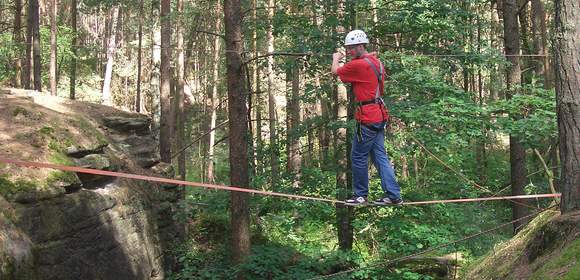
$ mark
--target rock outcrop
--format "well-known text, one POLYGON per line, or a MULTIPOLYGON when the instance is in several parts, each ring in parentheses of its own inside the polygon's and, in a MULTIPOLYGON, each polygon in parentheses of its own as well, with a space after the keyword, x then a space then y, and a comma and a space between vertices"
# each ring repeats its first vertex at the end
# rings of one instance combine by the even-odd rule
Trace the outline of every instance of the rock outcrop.
MULTIPOLYGON (((11 177, 19 168, 0 165, 0 188, 11 189, 6 199, 0 194, 0 270, 0 279, 162 279, 173 264, 172 256, 168 253, 170 244, 177 242, 181 232, 179 224, 175 219, 176 203, 181 196, 178 188, 171 186, 161 186, 147 182, 84 174, 63 173, 50 179, 42 178, 34 182, 44 187, 18 187, 19 183, 11 177)), ((83 128, 73 128, 79 131, 98 130, 104 137, 92 142, 79 135, 80 139, 69 139, 72 144, 58 153, 69 164, 97 169, 144 174, 154 176, 172 175, 170 166, 155 166, 159 163, 154 136, 149 132, 150 120, 143 115, 129 114, 92 104, 86 113, 83 108, 90 105, 79 102, 59 101, 59 108, 66 108, 87 121, 82 121, 83 128), (115 112, 115 116, 101 117, 99 110, 101 109, 115 112), (156 170, 169 170, 169 174, 159 174, 156 170)), ((40 106, 27 99, 19 98, 18 103, 24 110, 41 111, 40 106)), ((43 118, 60 119, 59 110, 42 112, 43 118)), ((0 115, 0 124, 11 122, 10 116, 15 117, 20 114, 0 115)), ((50 139, 56 143, 65 143, 51 130, 50 139)), ((16 154, 8 149, 0 153, 16 154)))

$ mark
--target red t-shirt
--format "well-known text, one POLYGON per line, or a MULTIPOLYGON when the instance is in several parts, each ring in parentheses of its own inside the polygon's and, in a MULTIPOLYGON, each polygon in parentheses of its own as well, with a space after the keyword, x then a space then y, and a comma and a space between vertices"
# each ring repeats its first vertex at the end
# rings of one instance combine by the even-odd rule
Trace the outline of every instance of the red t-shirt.
MULTIPOLYGON (((378 72, 380 69, 380 61, 373 55, 366 54, 358 58, 354 59, 350 61, 343 66, 337 69, 337 73, 342 82, 351 83, 355 97, 356 102, 370 101, 375 99, 376 90, 378 82, 377 78, 372 68, 364 59, 366 56, 376 67, 378 72)), ((388 119, 388 112, 386 108, 380 104, 369 104, 367 105, 361 106, 356 110, 355 119, 360 122, 365 124, 382 122, 388 119)), ((384 92, 384 84, 381 82, 379 97, 382 97, 382 93, 384 92)), ((385 77, 385 70, 383 70, 383 82, 385 77)))

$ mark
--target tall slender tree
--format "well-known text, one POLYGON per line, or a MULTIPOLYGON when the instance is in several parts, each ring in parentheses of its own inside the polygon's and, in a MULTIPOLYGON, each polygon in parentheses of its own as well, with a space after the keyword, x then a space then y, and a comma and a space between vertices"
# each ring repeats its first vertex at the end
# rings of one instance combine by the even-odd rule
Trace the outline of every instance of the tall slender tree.
POLYGON ((51 32, 50 41, 50 68, 49 72, 50 84, 50 89, 51 95, 56 96, 57 94, 56 89, 57 91, 57 76, 56 78, 57 72, 57 0, 51 0, 49 9, 50 19, 50 28, 51 32))
POLYGON ((33 70, 34 74, 33 73, 34 88, 37 92, 42 90, 41 83, 41 57, 40 34, 40 22, 39 7, 38 0, 30 0, 29 3, 29 22, 28 22, 31 26, 32 57, 33 70))
POLYGON ((555 0, 555 34, 554 46, 556 93, 558 124, 559 135, 560 139, 561 172, 560 188, 562 195, 561 209, 563 213, 580 209, 580 93, 580 76, 578 72, 580 68, 580 49, 578 42, 580 35, 580 4, 574 0, 555 0))
MULTIPOLYGON (((520 56, 520 36, 518 20, 518 13, 519 7, 516 0, 504 0, 503 5, 504 29, 504 35, 505 53, 510 64, 507 69, 507 77, 506 81, 507 87, 507 92, 506 96, 509 100, 517 90, 521 83, 521 79, 520 56)), ((523 145, 516 136, 510 134, 510 158, 512 195, 520 195, 524 194, 524 188, 526 184, 526 171, 525 167, 526 159, 526 153, 523 145)), ((526 216, 528 212, 527 208, 519 203, 512 203, 512 215, 514 220, 526 216)), ((528 221, 522 220, 514 223, 514 232, 517 232, 528 221)), ((524 201, 515 200, 523 204, 524 201)), ((516 118, 519 116, 512 116, 516 118)))
POLYGON ((21 48, 22 48, 21 44, 23 43, 22 36, 21 28, 22 26, 21 22, 22 10, 22 0, 14 0, 14 16, 13 37, 13 41, 16 46, 17 54, 14 63, 15 75, 13 80, 14 86, 18 88, 22 86, 24 78, 22 70, 22 53, 21 48))
POLYGON ((78 38, 77 29, 77 15, 78 9, 77 4, 77 0, 71 0, 71 22, 70 22, 72 34, 71 46, 72 54, 70 70, 70 79, 69 96, 72 100, 76 99, 76 83, 77 57, 78 53, 77 48, 77 36, 78 38))
POLYGON ((159 136, 161 161, 168 163, 171 163, 171 126, 172 124, 170 95, 171 85, 171 71, 170 67, 171 59, 171 25, 170 16, 171 0, 161 0, 161 10, 160 14, 161 20, 161 71, 160 94, 161 115, 160 116, 160 132, 159 136))
MULTIPOLYGON (((177 0, 177 11, 176 34, 177 42, 176 57, 177 55, 176 64, 177 88, 175 98, 176 110, 176 148, 179 152, 183 149, 185 138, 185 113, 184 108, 185 90, 185 62, 184 41, 183 31, 184 27, 183 13, 184 9, 184 0, 177 0)), ((186 166, 185 153, 181 152, 178 156, 178 172, 182 180, 185 180, 186 176, 186 166)))
POLYGON ((113 6, 110 12, 111 18, 108 41, 107 48, 107 63, 105 68, 105 72, 103 84, 102 95, 102 103, 106 105, 112 105, 111 88, 113 69, 114 60, 117 49, 117 35, 120 31, 120 27, 119 20, 122 14, 121 8, 118 6, 113 6))
MULTIPOLYGON (((212 78, 213 78, 212 89, 210 100, 210 131, 208 149, 207 176, 207 182, 215 182, 214 173, 214 167, 215 161, 214 154, 215 148, 214 150, 216 132, 215 130, 217 119, 218 94, 219 76, 220 42, 221 38, 218 36, 214 36, 213 45, 212 78)), ((218 0, 216 7, 216 18, 214 31, 218 32, 221 28, 221 6, 218 0)))
MULTIPOLYGON (((249 177, 247 147, 247 136, 248 132, 247 119, 246 89, 243 82, 242 63, 242 16, 240 0, 224 0, 224 17, 226 40, 226 53, 229 123, 230 184, 244 188, 249 186, 249 177)), ((250 252, 250 217, 247 193, 231 192, 231 207, 232 251, 233 263, 239 264, 245 261, 250 252)), ((243 273, 239 273, 238 278, 243 280, 243 273)))
MULTIPOLYGON (((135 100, 135 112, 141 112, 142 100, 141 88, 142 78, 142 55, 143 51, 142 47, 143 37, 143 17, 144 16, 139 16, 138 31, 137 67, 137 84, 135 100)), ((143 15, 144 7, 144 0, 139 0, 139 14, 143 15)))
MULTIPOLYGON (((279 154, 277 146, 278 145, 277 126, 277 106, 274 91, 274 80, 275 76, 274 71, 274 58, 270 55, 267 60, 268 92, 269 123, 270 137, 270 144, 271 150, 270 154, 271 176, 272 189, 277 182, 279 165, 279 154)), ((267 50, 270 54, 274 52, 274 38, 273 34, 274 26, 274 22, 275 0, 268 0, 268 7, 267 5, 268 13, 267 42, 267 50)))
POLYGON ((32 57, 33 50, 32 52, 33 40, 33 24, 34 26, 32 12, 33 0, 29 2, 27 11, 26 38, 25 57, 23 70, 22 81, 22 86, 27 89, 31 89, 31 79, 32 67, 33 67, 32 63, 33 55, 32 57))
POLYGON ((291 88, 287 104, 287 118, 288 122, 287 133, 288 155, 287 170, 296 175, 296 179, 294 182, 294 187, 298 187, 300 183, 301 156, 300 143, 300 135, 295 131, 299 126, 301 119, 300 92, 300 64, 298 60, 292 59, 290 73, 290 80, 291 88))
MULTIPOLYGON (((337 199, 344 200, 351 194, 351 187, 348 180, 349 164, 347 133, 346 127, 340 127, 334 131, 334 140, 335 160, 337 164, 336 171, 336 177, 337 199)), ((352 249, 353 241, 352 212, 352 207, 348 207, 342 204, 336 204, 337 218, 338 238, 340 250, 348 251, 352 249)), ((336 83, 335 79, 335 92, 333 92, 334 114, 337 120, 346 121, 348 116, 348 92, 346 86, 342 83, 336 83)), ((347 8, 347 1, 342 0, 338 0, 336 8, 339 15, 344 16, 347 8)), ((337 29, 338 32, 345 30, 341 25, 337 29)))

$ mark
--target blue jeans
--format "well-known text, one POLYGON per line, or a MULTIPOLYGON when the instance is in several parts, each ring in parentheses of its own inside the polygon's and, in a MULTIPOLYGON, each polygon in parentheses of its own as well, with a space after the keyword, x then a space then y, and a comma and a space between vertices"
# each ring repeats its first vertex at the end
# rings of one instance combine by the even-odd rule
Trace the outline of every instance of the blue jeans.
POLYGON ((368 170, 368 160, 369 154, 381 178, 381 187, 387 197, 393 200, 397 200, 401 198, 400 191, 400 187, 396 180, 393 168, 387 155, 384 145, 384 133, 385 123, 368 124, 375 130, 361 124, 361 140, 356 132, 352 142, 351 165, 353 177, 353 191, 355 196, 367 197, 369 181, 368 170))

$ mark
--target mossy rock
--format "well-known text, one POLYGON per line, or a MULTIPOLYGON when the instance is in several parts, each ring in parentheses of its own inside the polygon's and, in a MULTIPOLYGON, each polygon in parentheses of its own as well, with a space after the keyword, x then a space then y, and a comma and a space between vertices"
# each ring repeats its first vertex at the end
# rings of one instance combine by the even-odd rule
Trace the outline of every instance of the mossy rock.
POLYGON ((510 240, 499 246, 489 255, 475 262, 467 271, 463 279, 559 279, 571 280, 580 279, 580 211, 559 216, 556 211, 546 211, 530 222, 523 230, 510 240))

